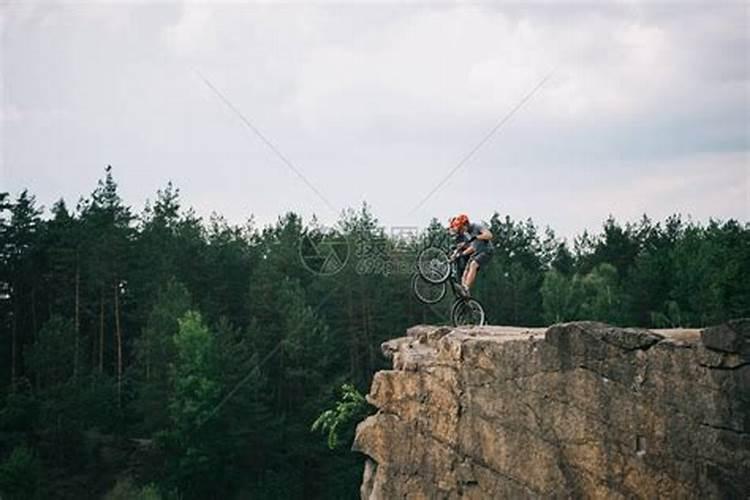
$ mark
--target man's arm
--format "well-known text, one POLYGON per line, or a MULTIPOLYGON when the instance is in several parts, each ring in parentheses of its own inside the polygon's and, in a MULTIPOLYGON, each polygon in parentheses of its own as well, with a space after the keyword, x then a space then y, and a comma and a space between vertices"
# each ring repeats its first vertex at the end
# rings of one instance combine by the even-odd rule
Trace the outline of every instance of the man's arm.
POLYGON ((493 239, 493 235, 489 229, 483 228, 480 232, 480 233, 476 238, 480 240, 489 241, 493 239))
POLYGON ((460 253, 465 256, 471 255, 471 254, 476 252, 476 248, 470 243, 477 239, 484 241, 489 241, 493 239, 493 235, 488 229, 483 227, 480 231, 478 235, 472 237, 466 242, 466 246, 465 250, 460 253))
POLYGON ((477 239, 485 241, 489 241, 493 239, 493 234, 486 227, 482 227, 480 230, 479 234, 475 236, 472 236, 468 241, 468 243, 470 243, 476 239, 477 239))

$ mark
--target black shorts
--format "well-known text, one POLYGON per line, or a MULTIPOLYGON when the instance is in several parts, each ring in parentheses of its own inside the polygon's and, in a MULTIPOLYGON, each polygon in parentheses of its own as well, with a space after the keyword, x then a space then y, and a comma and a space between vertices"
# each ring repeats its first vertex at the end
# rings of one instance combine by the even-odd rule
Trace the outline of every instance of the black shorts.
POLYGON ((492 252, 485 251, 481 251, 471 255, 469 262, 473 261, 476 262, 479 267, 481 267, 488 263, 492 257, 492 252))

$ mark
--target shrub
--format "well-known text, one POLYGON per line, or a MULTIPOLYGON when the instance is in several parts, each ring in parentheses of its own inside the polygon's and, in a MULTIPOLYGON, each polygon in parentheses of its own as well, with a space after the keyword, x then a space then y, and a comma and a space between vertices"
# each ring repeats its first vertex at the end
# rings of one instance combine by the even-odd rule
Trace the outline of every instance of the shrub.
POLYGON ((34 450, 23 444, 15 447, 7 459, 0 464, 0 497, 6 500, 42 498, 42 465, 34 450))
POLYGON ((368 403, 362 394, 351 384, 344 384, 341 388, 341 398, 336 403, 334 408, 324 411, 315 421, 312 425, 311 431, 320 431, 327 434, 327 441, 329 449, 334 449, 339 445, 341 441, 340 437, 342 432, 346 430, 350 431, 353 426, 367 415, 368 411, 368 403))

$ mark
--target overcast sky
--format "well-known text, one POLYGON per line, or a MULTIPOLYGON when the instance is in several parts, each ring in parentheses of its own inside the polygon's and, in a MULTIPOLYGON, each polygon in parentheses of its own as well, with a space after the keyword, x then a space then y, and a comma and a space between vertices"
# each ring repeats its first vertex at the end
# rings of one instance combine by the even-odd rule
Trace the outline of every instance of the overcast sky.
POLYGON ((238 223, 252 215, 262 225, 291 210, 332 223, 340 209, 368 201, 384 225, 423 225, 433 216, 443 219, 458 211, 485 220, 494 211, 551 226, 564 236, 599 227, 608 214, 631 221, 645 212, 657 220, 677 211, 705 222, 709 217, 750 219, 750 17, 747 2, 698 2, 532 3, 301 3, 162 2, 156 5, 132 2, 13 2, 2 6, 2 80, 0 192, 29 188, 46 207, 62 195, 71 205, 94 188, 106 165, 112 164, 124 199, 138 209, 171 179, 180 188, 184 202, 205 216, 213 210, 238 223), (551 72, 548 81, 421 206, 414 208, 551 72), (246 125, 255 126, 276 151, 246 125))

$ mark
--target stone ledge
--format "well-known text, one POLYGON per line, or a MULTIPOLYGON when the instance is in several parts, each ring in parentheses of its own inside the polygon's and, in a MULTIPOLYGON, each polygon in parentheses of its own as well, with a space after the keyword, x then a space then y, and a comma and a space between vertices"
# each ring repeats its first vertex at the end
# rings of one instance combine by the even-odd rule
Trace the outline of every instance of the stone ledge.
POLYGON ((380 411, 359 425, 354 448, 370 457, 361 498, 488 498, 553 496, 591 498, 745 498, 750 492, 750 366, 747 362, 747 320, 705 329, 650 330, 614 327, 596 322, 565 323, 545 329, 498 326, 456 329, 422 324, 409 329, 406 336, 383 343, 383 353, 393 362, 393 370, 376 374, 368 399, 380 411))

